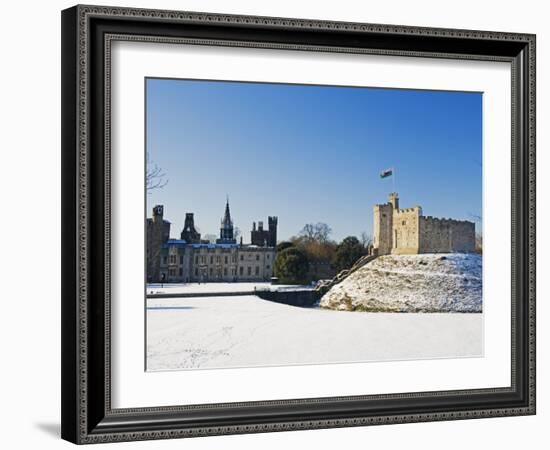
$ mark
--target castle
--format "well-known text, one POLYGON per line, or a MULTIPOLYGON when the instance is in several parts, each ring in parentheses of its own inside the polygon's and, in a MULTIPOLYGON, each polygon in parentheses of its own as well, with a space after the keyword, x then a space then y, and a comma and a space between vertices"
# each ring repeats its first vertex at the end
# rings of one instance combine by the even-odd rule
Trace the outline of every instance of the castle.
POLYGON ((411 208, 399 208, 398 193, 389 193, 389 203, 374 205, 373 253, 378 255, 399 254, 440 253, 465 252, 473 252, 475 248, 475 226, 474 222, 437 218, 422 215, 422 209, 419 205, 411 208))
POLYGON ((277 217, 268 217, 268 230, 263 229, 263 222, 253 223, 250 244, 243 244, 242 239, 237 243, 230 211, 229 201, 227 200, 224 215, 221 221, 219 238, 214 242, 201 239, 201 235, 194 226, 194 213, 186 213, 184 224, 179 239, 170 239, 171 223, 164 219, 164 206, 156 205, 153 209, 151 218, 147 218, 146 230, 147 248, 147 279, 148 283, 161 282, 204 282, 269 281, 272 276, 272 269, 276 254, 277 224, 277 217))

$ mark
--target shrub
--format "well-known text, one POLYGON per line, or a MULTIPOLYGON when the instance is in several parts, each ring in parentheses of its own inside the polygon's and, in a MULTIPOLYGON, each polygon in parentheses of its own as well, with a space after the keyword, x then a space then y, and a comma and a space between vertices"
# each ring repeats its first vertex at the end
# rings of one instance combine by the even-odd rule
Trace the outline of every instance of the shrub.
POLYGON ((287 241, 285 241, 278 243, 276 248, 278 253, 286 249, 294 246, 295 245, 291 242, 287 241))
POLYGON ((358 259, 365 254, 365 249, 364 247, 355 236, 348 236, 337 246, 334 259, 334 265, 338 271, 351 268, 358 259))
POLYGON ((296 284, 301 284, 306 282, 306 278, 309 267, 309 262, 304 252, 294 246, 290 246, 278 252, 274 264, 274 275, 278 278, 281 283, 296 284))

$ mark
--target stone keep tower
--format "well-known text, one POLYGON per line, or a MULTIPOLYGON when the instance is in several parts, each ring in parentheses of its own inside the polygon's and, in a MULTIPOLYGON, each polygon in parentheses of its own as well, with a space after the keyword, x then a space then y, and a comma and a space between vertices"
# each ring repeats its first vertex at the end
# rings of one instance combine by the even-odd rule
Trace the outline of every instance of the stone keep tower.
POLYGON ((394 203, 398 203, 398 198, 396 193, 391 193, 389 197, 390 199, 390 203, 375 205, 373 213, 374 220, 373 235, 373 246, 378 255, 383 255, 391 253, 392 247, 392 239, 393 217, 394 203))
POLYGON ((463 252, 472 252, 475 248, 475 226, 474 222, 450 219, 441 219, 429 216, 422 216, 422 207, 416 206, 409 208, 400 208, 397 193, 390 193, 388 203, 374 206, 373 253, 380 255, 398 254, 440 253, 463 252))

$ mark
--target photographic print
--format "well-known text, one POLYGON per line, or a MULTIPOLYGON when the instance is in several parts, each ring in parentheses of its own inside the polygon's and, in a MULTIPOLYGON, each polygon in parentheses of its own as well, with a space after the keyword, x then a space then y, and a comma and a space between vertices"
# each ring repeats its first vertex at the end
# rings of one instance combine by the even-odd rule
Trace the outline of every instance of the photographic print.
POLYGON ((114 7, 79 5, 62 11, 62 130, 61 436, 68 441, 82 444, 529 415, 536 414, 536 163, 536 38, 534 34, 114 7))
POLYGON ((483 357, 483 242, 482 93, 362 87, 181 79, 145 78, 146 166, 144 189, 146 200, 146 284, 145 288, 146 366, 147 371, 205 369, 473 357, 483 357))

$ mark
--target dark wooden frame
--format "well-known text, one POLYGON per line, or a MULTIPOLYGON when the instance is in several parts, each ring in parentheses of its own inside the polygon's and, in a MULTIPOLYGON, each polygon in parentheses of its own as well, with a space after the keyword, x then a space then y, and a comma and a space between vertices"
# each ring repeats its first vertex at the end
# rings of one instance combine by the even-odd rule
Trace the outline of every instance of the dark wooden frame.
POLYGON ((87 443, 380 424, 535 414, 535 35, 290 19, 90 6, 76 6, 62 12, 62 438, 77 443, 87 443), (112 409, 110 399, 110 123, 110 44, 111 40, 139 40, 161 42, 190 42, 199 45, 222 45, 332 52, 339 52, 482 60, 509 61, 512 66, 512 333, 512 385, 504 388, 307 399, 131 409, 112 409))

